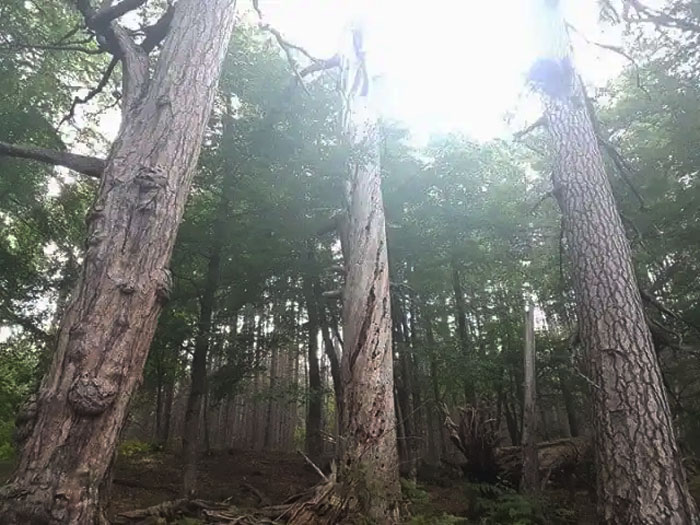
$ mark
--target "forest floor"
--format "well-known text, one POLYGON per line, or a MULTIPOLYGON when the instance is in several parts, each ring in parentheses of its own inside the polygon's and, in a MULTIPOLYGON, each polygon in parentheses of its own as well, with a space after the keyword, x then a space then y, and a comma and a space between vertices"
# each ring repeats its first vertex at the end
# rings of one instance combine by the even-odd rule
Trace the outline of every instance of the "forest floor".
MULTIPOLYGON (((448 477, 431 476, 416 486, 404 486, 404 492, 412 501, 411 510, 415 517, 410 523, 420 525, 452 523, 555 523, 585 525, 595 523, 591 498, 586 490, 572 495, 564 491, 546 491, 545 498, 550 514, 544 521, 523 519, 530 515, 529 502, 513 492, 503 491, 495 495, 481 493, 491 488, 448 477), (475 519, 475 506, 480 508, 479 517, 475 519)), ((251 508, 281 503, 319 482, 319 476, 299 454, 232 450, 203 456, 199 464, 200 474, 199 483, 201 498, 213 501, 229 501, 241 507, 251 508)), ((122 453, 115 467, 114 480, 108 515, 112 517, 121 512, 148 507, 179 497, 182 467, 182 456, 169 452, 140 451, 128 454, 122 453)), ((0 462, 0 484, 10 475, 12 466, 10 462, 0 462)), ((700 483, 693 488, 700 489, 700 483)))

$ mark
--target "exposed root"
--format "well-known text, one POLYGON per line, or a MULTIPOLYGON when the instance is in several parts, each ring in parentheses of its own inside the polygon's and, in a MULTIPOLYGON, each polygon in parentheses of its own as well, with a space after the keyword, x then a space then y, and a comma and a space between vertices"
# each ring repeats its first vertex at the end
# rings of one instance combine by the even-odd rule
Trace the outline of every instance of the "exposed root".
POLYGON ((195 518, 205 523, 247 525, 333 525, 342 523, 349 524, 361 522, 361 517, 358 513, 356 499, 347 495, 351 492, 336 480, 334 471, 324 482, 292 498, 282 505, 271 505, 257 509, 244 509, 225 502, 218 503, 195 499, 181 499, 167 502, 144 509, 121 513, 114 520, 114 525, 149 525, 165 523, 177 523, 183 518, 195 518))
POLYGON ((278 522, 254 511, 246 511, 240 508, 224 503, 217 503, 196 499, 192 500, 178 499, 143 509, 120 513, 112 523, 122 525, 152 525, 156 523, 175 523, 186 517, 198 519, 205 523, 248 525, 274 525, 278 522))

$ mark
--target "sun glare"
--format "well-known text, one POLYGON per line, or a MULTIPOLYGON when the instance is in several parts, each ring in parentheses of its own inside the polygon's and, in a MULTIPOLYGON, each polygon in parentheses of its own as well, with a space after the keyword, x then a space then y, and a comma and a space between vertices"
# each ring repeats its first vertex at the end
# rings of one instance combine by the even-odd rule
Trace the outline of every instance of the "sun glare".
MULTIPOLYGON (((349 2, 341 0, 262 0, 261 4, 267 20, 291 39, 321 57, 334 55, 344 26, 354 17, 362 18, 369 35, 368 49, 376 74, 381 74, 380 105, 385 116, 405 122, 417 136, 424 138, 433 133, 460 131, 480 140, 506 135, 536 112, 526 86, 526 73, 538 54, 537 2, 529 0, 434 0, 430 2, 399 0, 349 2), (518 115, 510 124, 507 115, 518 115)), ((574 34, 577 62, 586 80, 594 85, 602 85, 620 70, 620 58, 593 45, 574 34)), ((618 42, 619 35, 606 34, 597 17, 596 0, 569 0, 566 4, 567 20, 591 41, 618 42)))

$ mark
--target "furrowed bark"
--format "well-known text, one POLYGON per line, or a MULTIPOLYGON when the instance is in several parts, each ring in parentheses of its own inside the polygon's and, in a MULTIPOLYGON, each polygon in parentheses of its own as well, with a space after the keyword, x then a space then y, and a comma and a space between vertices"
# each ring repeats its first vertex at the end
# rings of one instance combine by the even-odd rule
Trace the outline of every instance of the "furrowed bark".
POLYGON ((394 398, 391 329, 391 311, 384 211, 381 190, 378 120, 369 106, 368 96, 370 89, 363 50, 358 44, 363 39, 360 31, 353 31, 347 54, 340 60, 346 97, 343 119, 343 126, 348 140, 355 150, 349 166, 346 217, 342 230, 346 275, 343 297, 343 326, 344 348, 341 365, 344 398, 343 402, 340 475, 341 481, 357 500, 363 514, 378 523, 389 524, 398 522, 399 483, 394 398))
POLYGON ((132 78, 134 88, 116 140, 107 159, 97 196, 88 218, 88 237, 83 267, 72 301, 64 315, 52 364, 40 388, 35 412, 11 482, 0 491, 0 523, 93 524, 102 521, 100 494, 107 484, 108 474, 132 394, 139 383, 160 310, 169 293, 170 275, 167 268, 200 150, 221 67, 234 22, 234 0, 181 0, 176 6, 172 25, 150 82, 142 83, 143 78, 132 78))
POLYGON ((602 523, 683 524, 697 523, 697 510, 688 489, 674 432, 666 393, 644 313, 629 246, 606 173, 581 83, 568 54, 568 37, 556 1, 549 0, 544 3, 549 16, 551 46, 546 57, 539 61, 533 71, 548 71, 548 76, 533 78, 543 95, 554 160, 553 186, 565 222, 567 246, 572 263, 580 326, 580 335, 592 384, 599 518, 602 523))

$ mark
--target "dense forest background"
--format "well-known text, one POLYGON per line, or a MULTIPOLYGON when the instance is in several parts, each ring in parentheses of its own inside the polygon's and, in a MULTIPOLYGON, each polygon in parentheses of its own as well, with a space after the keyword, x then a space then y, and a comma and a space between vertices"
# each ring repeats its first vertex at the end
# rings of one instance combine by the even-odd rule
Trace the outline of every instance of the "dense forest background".
MULTIPOLYGON (((193 440, 199 455, 245 450, 271 454, 304 452, 318 467, 329 469, 339 438, 338 406, 340 382, 342 257, 334 226, 342 203, 349 150, 339 138, 338 74, 331 69, 299 82, 274 36, 254 23, 238 23, 224 64, 195 177, 171 261, 173 287, 149 351, 142 382, 131 404, 119 451, 122 459, 180 453, 183 438, 193 440)), ((493 448, 520 446, 523 431, 525 310, 534 308, 536 351, 536 435, 539 442, 581 443, 591 439, 593 414, 589 390, 597 387, 582 364, 575 297, 561 216, 552 192, 550 146, 542 125, 508 139, 477 142, 456 134, 435 137, 419 146, 398 122, 381 122, 381 173, 389 260, 398 450, 403 478, 447 478, 452 486, 464 483, 455 473, 468 457, 455 446, 446 416, 462 436, 469 417, 493 448)), ((692 477, 700 449, 700 315, 699 291, 700 189, 700 74, 697 49, 697 6, 692 2, 656 28, 630 24, 623 49, 631 64, 605 88, 588 93, 606 169, 632 250, 635 270, 682 453, 692 477)), ((0 155, 0 459, 11 465, 15 457, 16 417, 49 366, 58 326, 83 261, 87 214, 99 182, 66 169, 0 155)), ((101 154, 106 152, 105 124, 120 101, 119 69, 93 93, 111 59, 93 38, 80 41, 70 33, 81 24, 80 15, 62 3, 6 0, 0 7, 0 142, 101 154)), ((486 465, 471 478, 472 487, 497 482, 501 505, 519 509, 512 517, 493 518, 493 506, 479 510, 494 523, 523 523, 538 519, 527 501, 520 501, 486 465)), ((588 470, 577 478, 580 485, 593 484, 588 470)), ((575 519, 558 505, 557 520, 575 519)))

